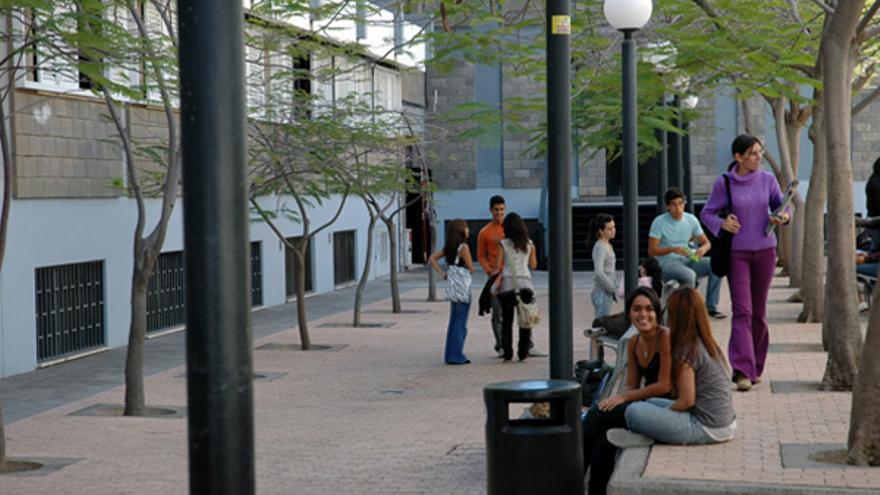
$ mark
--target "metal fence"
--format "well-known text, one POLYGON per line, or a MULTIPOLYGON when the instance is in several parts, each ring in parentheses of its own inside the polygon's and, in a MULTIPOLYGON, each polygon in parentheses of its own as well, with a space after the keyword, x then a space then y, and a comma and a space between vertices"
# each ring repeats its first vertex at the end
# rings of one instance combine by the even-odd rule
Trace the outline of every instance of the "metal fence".
MULTIPOLYGON (((186 288, 185 284, 184 259, 182 250, 160 254, 156 267, 148 285, 147 306, 147 332, 154 332, 176 327, 185 324, 186 312, 186 288)), ((251 243, 251 255, 250 260, 252 272, 252 306, 258 306, 262 304, 262 277, 261 244, 258 240, 251 243)))
POLYGON ((252 298, 251 303, 253 307, 259 306, 263 304, 262 289, 262 272, 261 249, 261 241, 252 241, 250 247, 251 277, 251 296, 252 298))
POLYGON ((160 254, 157 260, 156 267, 149 281, 147 299, 147 331, 152 332, 175 327, 185 324, 185 280, 182 250, 160 254))
POLYGON ((103 346, 105 342, 104 321, 104 271, 103 260, 82 263, 35 268, 36 329, 37 349, 37 361, 41 362, 103 346))

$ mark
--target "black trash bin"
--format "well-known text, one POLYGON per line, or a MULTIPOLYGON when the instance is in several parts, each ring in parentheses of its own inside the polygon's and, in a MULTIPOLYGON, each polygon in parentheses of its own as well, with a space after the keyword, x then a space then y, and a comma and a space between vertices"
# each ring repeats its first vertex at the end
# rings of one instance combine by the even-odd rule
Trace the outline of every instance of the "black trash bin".
POLYGON ((487 410, 486 433, 488 495, 541 494, 584 494, 582 428, 580 420, 581 402, 580 384, 572 381, 554 380, 528 380, 497 383, 484 388, 484 398, 487 410), (519 419, 526 405, 536 402, 549 402, 550 418, 519 419))

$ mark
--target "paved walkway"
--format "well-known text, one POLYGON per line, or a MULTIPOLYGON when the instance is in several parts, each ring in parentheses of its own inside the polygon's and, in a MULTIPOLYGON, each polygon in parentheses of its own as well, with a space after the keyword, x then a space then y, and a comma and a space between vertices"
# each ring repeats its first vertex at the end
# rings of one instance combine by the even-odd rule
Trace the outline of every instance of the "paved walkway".
MULTIPOLYGON (((650 449, 628 449, 619 462, 611 493, 674 493, 678 495, 702 493, 793 493, 880 493, 880 468, 867 468, 817 463, 808 459, 811 452, 846 448, 851 403, 851 393, 817 392, 814 385, 822 379, 827 355, 821 351, 821 324, 796 324, 801 305, 785 302, 794 289, 787 288, 788 278, 776 277, 771 288, 768 309, 771 349, 762 382, 746 393, 733 392, 738 428, 736 437, 728 443, 709 446, 655 446, 650 449)), ((718 341, 726 348, 730 332, 730 318, 721 321, 713 320, 713 330, 718 341)), ((729 297, 725 283, 722 302, 729 311, 729 297)), ((863 315, 863 332, 868 319, 863 315)))
MULTIPOLYGON (((491 382, 549 376, 547 357, 505 364, 494 357, 489 322, 472 308, 466 350, 472 365, 444 366, 441 360, 449 305, 425 302, 424 271, 403 275, 404 314, 390 314, 386 280, 369 283, 365 321, 391 324, 380 328, 341 328, 331 325, 350 321, 353 288, 309 298, 312 342, 330 346, 329 350, 306 352, 259 349, 266 344, 297 343, 294 304, 254 312, 254 370, 265 377, 255 381, 257 489, 260 494, 379 494, 398 493, 477 494, 485 492, 484 408, 481 388, 491 382)), ((98 403, 122 403, 122 350, 116 350, 0 381, 0 393, 7 418, 7 448, 12 458, 53 458, 59 470, 0 476, 1 494, 187 494, 187 439, 185 418, 134 418, 69 415, 98 403)), ((880 487, 880 471, 857 468, 782 468, 781 443, 845 442, 849 410, 849 394, 771 394, 769 382, 776 380, 819 380, 824 366, 823 353, 773 353, 770 357, 765 384, 736 397, 740 428, 736 441, 713 447, 655 447, 651 450, 629 449, 615 481, 618 493, 693 492, 706 480, 727 480, 726 485, 710 484, 707 493, 734 486, 758 487, 750 493, 777 491, 780 486, 827 488, 844 493, 846 487, 866 489, 880 487)), ((148 345, 146 392, 149 405, 186 405, 182 333, 151 340, 148 345)), ((818 342, 818 326, 789 324, 797 306, 781 302, 789 291, 778 287, 771 292, 772 342, 818 342)), ((588 274, 575 274, 576 328, 589 318, 588 274)), ((546 274, 537 275, 539 300, 547 312, 546 274)), ((585 353, 585 340, 578 329, 574 331, 576 359, 585 353)), ((535 335, 539 347, 549 349, 545 324, 535 335)), ((726 342, 729 319, 715 326, 720 341, 726 342)))

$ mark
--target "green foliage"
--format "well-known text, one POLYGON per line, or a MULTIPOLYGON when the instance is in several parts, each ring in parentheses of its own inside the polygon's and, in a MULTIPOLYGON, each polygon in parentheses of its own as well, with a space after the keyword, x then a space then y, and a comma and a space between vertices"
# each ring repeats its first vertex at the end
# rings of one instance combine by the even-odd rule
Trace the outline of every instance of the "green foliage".
MULTIPOLYGON (((812 105, 810 88, 822 87, 814 72, 825 15, 814 2, 781 0, 665 0, 656 4, 650 25, 636 36, 640 56, 637 71, 640 160, 649 159, 659 147, 655 131, 684 132, 674 127, 675 112, 660 105, 663 95, 682 94, 710 95, 723 86, 736 88, 738 97, 784 98, 798 105, 812 105)), ((533 116, 546 114, 543 4, 475 1, 456 4, 446 3, 451 31, 431 34, 435 47, 431 67, 441 72, 463 62, 502 66, 505 77, 526 77, 535 83, 535 92, 525 95, 506 96, 501 108, 465 103, 445 116, 464 139, 496 139, 500 131, 530 132, 532 146, 529 152, 538 156, 545 151, 546 127, 543 118, 536 120, 533 116)), ((588 0, 572 4, 572 121, 576 145, 583 150, 608 150, 610 160, 620 151, 621 107, 619 35, 604 22, 603 0, 588 0)), ((877 40, 872 39, 859 66, 865 76, 873 71, 877 40)), ((696 112, 685 112, 685 121, 698 117, 696 112)))

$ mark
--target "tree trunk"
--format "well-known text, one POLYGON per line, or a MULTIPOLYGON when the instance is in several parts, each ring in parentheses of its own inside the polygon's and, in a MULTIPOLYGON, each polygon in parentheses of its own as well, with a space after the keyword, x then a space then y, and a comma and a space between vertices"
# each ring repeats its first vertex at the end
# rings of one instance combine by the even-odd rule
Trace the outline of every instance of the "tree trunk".
POLYGON ((2 413, 2 405, 0 405, 0 469, 6 464, 7 460, 6 451, 5 432, 4 421, 2 413))
POLYGON ((824 121, 827 148, 829 232, 827 288, 829 306, 836 309, 832 318, 827 311, 823 323, 829 336, 828 358, 822 385, 825 390, 851 390, 855 379, 862 342, 857 307, 854 249, 855 243, 852 186, 852 170, 850 154, 851 132, 851 84, 856 50, 852 42, 856 26, 865 0, 840 0, 823 34, 821 57, 824 62, 823 87, 825 92, 824 121))
POLYGON ((377 217, 371 213, 367 234, 367 246, 363 270, 356 289, 353 320, 353 326, 357 327, 361 326, 361 309, 363 297, 363 292, 367 282, 372 264, 373 236, 375 226, 377 221, 377 217))
POLYGON ((398 265, 397 238, 395 231, 393 219, 387 218, 382 218, 387 230, 389 239, 390 261, 390 281, 392 304, 392 313, 397 314, 401 313, 401 308, 400 293, 398 279, 398 265))
MULTIPOLYGON (((146 331, 147 297, 148 283, 155 264, 155 257, 150 255, 143 249, 136 249, 132 279, 131 296, 131 319, 125 367, 125 401, 124 416, 145 416, 145 401, 143 367, 144 363, 144 347, 146 331)), ((140 247, 143 241, 136 241, 136 246, 140 247)))
MULTIPOLYGON (((432 302, 438 301, 437 294, 437 280, 435 276, 434 270, 429 267, 428 266, 429 280, 428 294, 427 301, 432 302)), ((429 256, 434 253, 435 249, 437 229, 436 222, 436 218, 433 213, 429 213, 429 225, 430 243, 431 245, 428 254, 429 256)))
POLYGON ((869 320, 867 334, 861 358, 861 363, 853 391, 850 427, 848 438, 848 464, 880 466, 880 360, 876 359, 880 349, 880 301, 875 295, 869 320))
MULTIPOLYGON (((809 189, 804 214, 804 225, 805 229, 803 245, 801 292, 803 308, 797 320, 802 323, 823 321, 825 292, 824 287, 824 278, 826 270, 825 249, 825 208, 827 197, 827 168, 825 138, 823 122, 822 95, 818 90, 815 95, 816 104, 813 115, 813 121, 809 133, 813 146, 813 158, 809 189)), ((827 351, 828 347, 826 331, 827 327, 823 324, 823 345, 827 351)))
MULTIPOLYGON (((805 204, 803 199, 797 191, 793 198, 794 214, 789 226, 783 228, 790 235, 789 256, 789 286, 799 288, 802 282, 803 241, 805 233, 804 214, 805 204)), ((786 119, 786 130, 788 134, 789 156, 791 168, 792 180, 798 177, 800 153, 800 142, 803 125, 796 119, 786 119)))
POLYGON ((294 260, 296 269, 295 278, 295 287, 297 311, 298 329, 300 337, 301 347, 303 351, 310 350, 311 346, 307 320, 305 298, 305 261, 307 258, 307 252, 311 236, 303 236, 294 250, 294 260))
MULTIPOLYGON (((8 228, 12 183, 12 157, 11 148, 7 131, 6 118, 4 106, 5 102, 0 101, 0 155, 3 161, 3 178, 2 207, 0 207, 0 268, 2 268, 3 261, 5 257, 5 251, 8 228)), ((14 74, 9 73, 8 77, 13 78, 14 74)))

